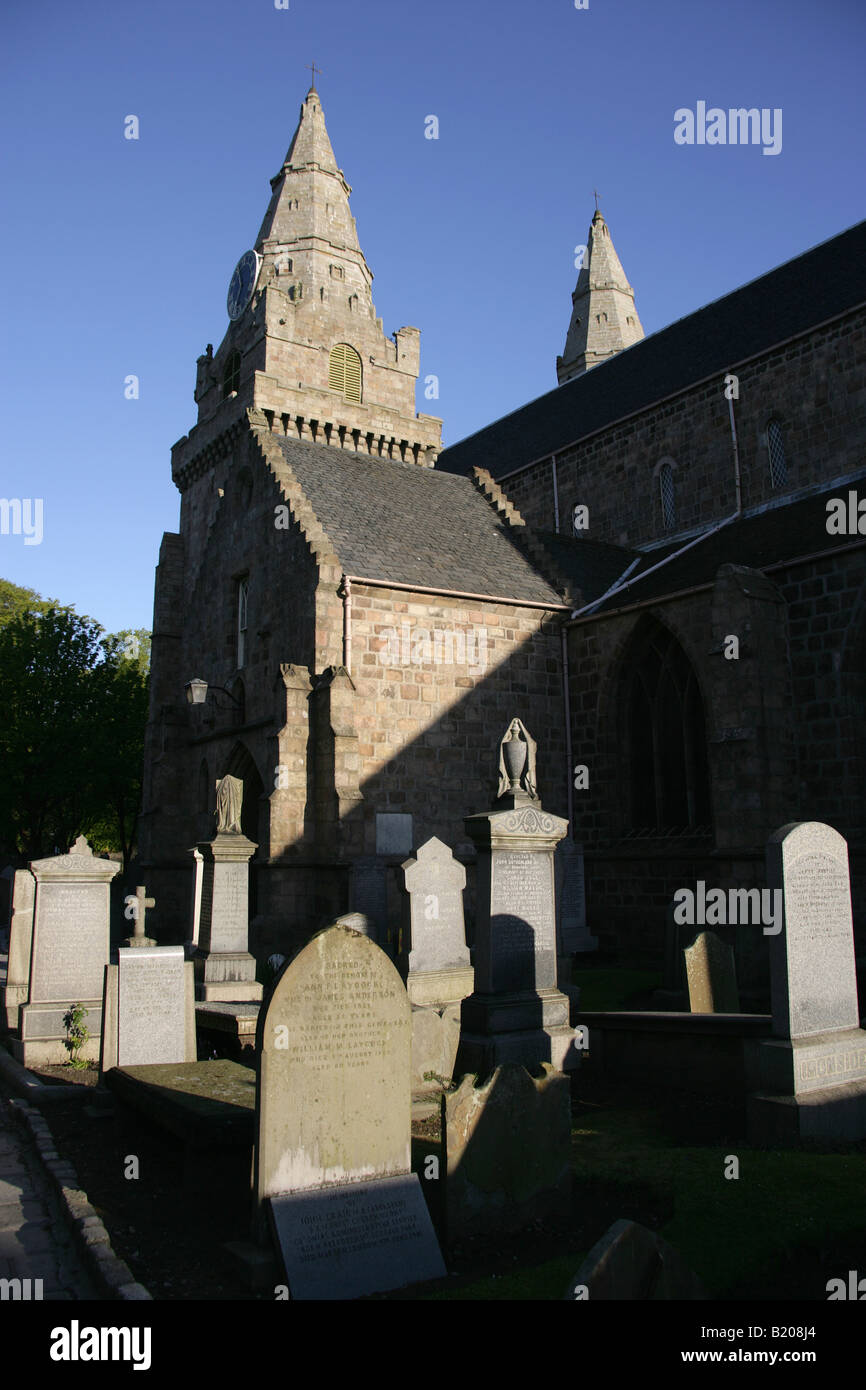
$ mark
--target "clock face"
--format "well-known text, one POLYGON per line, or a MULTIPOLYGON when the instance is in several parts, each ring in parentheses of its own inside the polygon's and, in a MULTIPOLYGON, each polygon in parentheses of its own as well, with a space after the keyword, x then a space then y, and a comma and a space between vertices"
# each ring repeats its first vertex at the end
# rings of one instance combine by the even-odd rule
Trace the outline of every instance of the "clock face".
POLYGON ((235 321, 241 316, 251 300, 259 274, 260 258, 256 251, 248 250, 239 260, 232 276, 227 296, 227 309, 230 320, 235 321))

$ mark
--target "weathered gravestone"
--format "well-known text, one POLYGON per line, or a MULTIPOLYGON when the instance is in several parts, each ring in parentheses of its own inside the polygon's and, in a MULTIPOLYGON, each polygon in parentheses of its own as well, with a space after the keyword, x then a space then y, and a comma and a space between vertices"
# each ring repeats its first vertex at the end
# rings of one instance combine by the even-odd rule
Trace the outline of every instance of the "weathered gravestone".
POLYGON ((387 886, 386 865, 378 856, 359 856, 352 864, 349 887, 350 911, 366 918, 367 926, 364 932, 378 944, 385 945, 388 933, 387 886))
POLYGON ((652 1231, 630 1220, 617 1220, 592 1248, 564 1296, 567 1301, 631 1301, 704 1300, 708 1297, 705 1288, 677 1250, 652 1231))
POLYGON ((437 1277, 446 1272, 417 1177, 411 1173, 410 1004, 396 968, 371 939, 343 925, 320 932, 283 970, 258 1024, 257 1138, 254 1167, 255 1235, 263 1240, 269 1215, 293 1299, 344 1299, 437 1277))
POLYGON ((782 889, 784 910, 782 931, 769 937, 773 1038, 747 1044, 747 1061, 754 1092, 747 1105, 752 1142, 785 1142, 801 1138, 866 1139, 866 1032, 860 1030, 847 847, 845 839, 829 825, 813 822, 787 824, 770 838, 767 848, 767 877, 770 890, 782 889))
POLYGON ((20 1006, 28 1001, 30 966, 36 881, 29 869, 12 871, 10 890, 10 907, 7 973, 3 1001, 7 1028, 11 1031, 17 1031, 19 1027, 20 1006))
POLYGON ((64 1016, 73 1004, 80 1004, 86 1011, 84 1022, 90 1036, 77 1054, 83 1059, 98 1060, 100 1042, 104 970, 109 958, 109 887, 121 864, 96 857, 85 839, 80 836, 67 854, 32 862, 30 868, 36 881, 35 905, 27 1003, 20 1007, 20 1038, 13 1040, 14 1055, 26 1065, 33 1063, 53 1064, 68 1061, 64 1016))
POLYGON ((569 958, 576 953, 591 953, 598 949, 598 939, 588 930, 586 912, 584 858, 582 845, 575 842, 570 836, 566 836, 556 847, 555 858, 557 889, 558 954, 560 958, 569 958))
POLYGON ((411 1003, 442 1005, 461 1000, 473 991, 473 973, 466 941, 463 908, 463 892, 466 882, 466 868, 456 860, 446 844, 434 837, 420 847, 416 856, 406 860, 402 866, 409 904, 404 940, 404 949, 399 962, 411 1003))
POLYGON ((474 1077, 465 1076, 457 1090, 443 1095, 441 1103, 443 1143, 446 1169, 445 1214, 449 1240, 494 1232, 519 1230, 538 1219, 566 1219, 571 1206, 571 1107, 569 1078, 545 1063, 543 1077, 532 1077, 522 1065, 504 1064, 481 1086, 474 1085, 474 1077))
POLYGON ((739 1013, 734 953, 733 948, 712 931, 702 931, 684 952, 689 991, 690 1009, 691 1013, 739 1013))
POLYGON ((569 1000, 557 987, 557 951, 555 909, 554 848, 568 830, 567 822, 542 811, 535 779, 535 745, 520 721, 515 718, 500 746, 499 810, 466 818, 464 823, 478 853, 477 882, 478 911, 474 953, 475 969, 474 993, 462 1002, 461 1041, 455 1071, 487 1075, 507 1060, 529 1066, 548 1061, 558 1068, 577 1066, 579 1059, 569 1021, 569 1000))
POLYGON ((196 1043, 193 964, 185 960, 183 946, 171 947, 121 947, 118 951, 118 964, 106 966, 101 1066, 102 1071, 120 1067, 196 1061, 196 1043))

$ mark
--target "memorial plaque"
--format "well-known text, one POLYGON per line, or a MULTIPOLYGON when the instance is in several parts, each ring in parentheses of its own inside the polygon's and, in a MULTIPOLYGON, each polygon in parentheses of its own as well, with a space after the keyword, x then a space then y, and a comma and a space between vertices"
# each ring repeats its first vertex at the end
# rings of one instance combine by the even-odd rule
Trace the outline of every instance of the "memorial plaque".
POLYGON ((706 931, 698 934, 694 941, 684 952, 688 982, 690 1006, 691 1013, 739 1013, 739 1005, 733 948, 712 932, 706 931))
POLYGON ((292 1299, 349 1299, 443 1276, 446 1272, 417 1174, 406 1175, 276 1197, 270 1203, 273 1226, 283 1258, 292 1299))
POLYGON ((201 897, 200 934, 202 947, 217 952, 246 952, 248 943, 248 864, 244 862, 218 862, 205 860, 201 897))
POLYGON ((185 1062, 196 1058, 188 1056, 187 1033, 188 1010, 192 1008, 191 973, 186 970, 183 947, 118 949, 117 1062, 119 1066, 185 1062))
POLYGON ((260 1013, 257 1040, 260 1064, 257 1112, 256 1189, 259 1204, 271 1195, 410 1172, 411 1041, 410 1004, 402 981, 392 962, 368 937, 341 925, 319 933, 283 972, 266 1009, 260 1013))
POLYGON ((411 853, 413 846, 413 818, 411 814, 401 813, 376 813, 376 855, 405 855, 411 853))
POLYGON ((40 885, 37 896, 36 926, 39 948, 34 954, 31 1001, 50 1000, 72 1001, 99 997, 101 992, 103 971, 107 952, 108 895, 106 887, 100 884, 48 882, 40 885))
POLYGON ((794 1039, 859 1026, 859 1018, 847 846, 843 837, 826 824, 802 823, 782 828, 771 840, 768 847, 768 878, 770 889, 782 888, 784 907, 783 932, 769 938, 770 946, 774 1035, 794 1039))
POLYGON ((494 948, 491 988, 496 991, 556 988, 556 955, 553 866, 552 854, 527 851, 494 850, 492 854, 490 916, 494 948))

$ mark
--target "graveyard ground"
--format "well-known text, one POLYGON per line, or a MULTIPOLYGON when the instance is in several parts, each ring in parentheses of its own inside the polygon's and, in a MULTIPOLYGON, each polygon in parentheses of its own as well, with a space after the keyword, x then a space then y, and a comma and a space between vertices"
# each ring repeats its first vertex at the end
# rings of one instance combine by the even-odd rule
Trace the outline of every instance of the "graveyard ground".
MULTIPOLYGON (((615 1219, 626 1216, 657 1230, 683 1253, 714 1298, 826 1300, 826 1281, 862 1263, 866 1221, 862 1198, 866 1142, 835 1151, 752 1151, 736 1138, 700 1141, 712 1129, 712 1096, 679 1096, 578 1078, 574 1091, 572 1145, 575 1202, 572 1220, 564 1224, 537 1222, 523 1232, 454 1245, 446 1254, 448 1283, 391 1295, 395 1298, 472 1299, 559 1299, 587 1251, 615 1219), (734 1153, 740 1160, 739 1179, 724 1179, 725 1158, 734 1153)), ((140 1122, 119 1132, 111 1116, 98 1117, 79 1097, 55 1103, 44 1112, 62 1154, 74 1162, 81 1183, 110 1232, 114 1248, 157 1299, 238 1300, 253 1297, 238 1278, 223 1248, 225 1242, 247 1238, 247 1159, 216 1154, 207 1170, 186 1176, 176 1141, 140 1122), (133 1151, 139 1160, 139 1178, 124 1177, 125 1158, 133 1151)), ((423 1173, 425 1158, 440 1149, 437 1118, 414 1122, 413 1167, 423 1173)), ((95 1083, 96 1070, 57 1078, 62 1086, 95 1083)))

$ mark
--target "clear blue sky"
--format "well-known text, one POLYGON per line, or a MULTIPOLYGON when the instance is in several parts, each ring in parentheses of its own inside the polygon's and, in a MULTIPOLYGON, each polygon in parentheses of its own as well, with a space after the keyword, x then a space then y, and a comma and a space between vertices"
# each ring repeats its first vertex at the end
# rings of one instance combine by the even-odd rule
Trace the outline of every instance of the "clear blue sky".
POLYGON ((0 497, 44 498, 43 544, 25 546, 22 536, 0 536, 0 575, 76 606, 112 630, 151 625, 153 573, 163 530, 177 530, 179 499, 170 477, 169 446, 193 426, 195 358, 226 332, 226 286, 239 255, 252 244, 294 129, 314 59, 329 133, 353 193, 352 205, 387 334, 410 322, 422 330, 422 372, 439 375, 441 399, 417 405, 444 418, 444 440, 452 443, 554 386, 576 276, 573 247, 585 241, 596 189, 648 335, 863 218, 866 9, 861 0, 593 0, 581 11, 569 0, 294 0, 282 11, 270 0, 147 0, 146 4, 7 0, 2 19, 2 60, 3 446, 0 497), (759 146, 677 146, 672 113, 697 104, 783 109, 782 152, 766 157, 759 146), (140 377, 140 399, 124 400, 124 377, 140 377), (140 117, 140 140, 122 138, 129 113, 140 117), (425 116, 441 121, 438 141, 424 139, 425 116))

